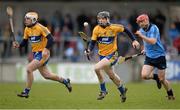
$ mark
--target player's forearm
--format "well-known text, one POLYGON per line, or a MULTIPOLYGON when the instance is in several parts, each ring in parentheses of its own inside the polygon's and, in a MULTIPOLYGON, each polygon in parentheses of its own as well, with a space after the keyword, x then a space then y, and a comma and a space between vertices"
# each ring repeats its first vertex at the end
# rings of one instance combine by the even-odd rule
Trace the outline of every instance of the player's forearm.
POLYGON ((141 38, 146 42, 151 44, 155 44, 157 40, 154 38, 149 38, 143 35, 141 35, 141 38))
POLYGON ((53 46, 54 42, 54 40, 51 34, 49 34, 45 37, 47 38, 47 43, 45 48, 49 49, 53 46))
POLYGON ((88 47, 88 50, 92 51, 94 49, 96 42, 95 40, 91 40, 88 47))
POLYGON ((132 41, 136 40, 136 39, 132 33, 128 28, 124 27, 124 31, 129 37, 132 41))
POLYGON ((23 39, 20 44, 19 47, 23 47, 27 45, 28 43, 28 39, 23 39))

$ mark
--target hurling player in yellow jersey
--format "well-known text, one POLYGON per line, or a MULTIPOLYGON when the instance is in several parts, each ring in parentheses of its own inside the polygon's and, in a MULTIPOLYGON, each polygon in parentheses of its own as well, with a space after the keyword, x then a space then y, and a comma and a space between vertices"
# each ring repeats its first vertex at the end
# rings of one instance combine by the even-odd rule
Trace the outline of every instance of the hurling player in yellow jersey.
POLYGON ((28 98, 29 97, 29 93, 33 82, 33 71, 37 70, 38 69, 41 75, 46 79, 57 81, 64 84, 70 93, 72 89, 70 82, 70 79, 65 79, 61 77, 60 77, 53 73, 49 71, 46 65, 50 56, 50 52, 49 50, 52 46, 54 42, 51 34, 48 29, 39 23, 38 22, 38 14, 35 12, 29 12, 25 15, 25 19, 24 22, 26 26, 24 30, 24 36, 22 41, 19 45, 17 42, 13 42, 13 47, 16 48, 22 47, 26 45, 28 42, 28 40, 30 40, 32 47, 33 56, 33 60, 27 65, 27 70, 26 68, 27 74, 27 80, 26 87, 23 92, 19 93, 21 94, 16 94, 20 97, 24 97, 28 98))
POLYGON ((90 43, 88 49, 89 50, 84 52, 87 54, 90 54, 94 47, 97 42, 98 48, 98 52, 100 60, 96 65, 95 63, 95 71, 100 83, 100 88, 101 90, 97 100, 102 100, 107 94, 108 93, 106 89, 105 84, 104 78, 101 72, 101 70, 104 70, 117 87, 120 93, 121 102, 125 102, 126 100, 126 95, 127 87, 126 89, 122 83, 122 80, 120 80, 120 77, 113 71, 112 66, 116 63, 118 59, 117 46, 117 34, 121 32, 125 32, 131 38, 132 42, 132 46, 135 48, 139 48, 140 46, 140 45, 136 40, 132 33, 126 28, 122 25, 116 24, 111 24, 110 21, 110 16, 109 12, 105 11, 101 11, 103 12, 99 12, 97 16, 98 24, 93 30, 93 32, 90 43))

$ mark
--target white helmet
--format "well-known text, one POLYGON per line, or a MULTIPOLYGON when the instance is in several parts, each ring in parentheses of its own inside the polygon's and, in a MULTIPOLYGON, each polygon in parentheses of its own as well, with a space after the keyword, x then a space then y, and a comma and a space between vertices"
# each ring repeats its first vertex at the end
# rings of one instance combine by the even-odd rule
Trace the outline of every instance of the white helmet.
POLYGON ((32 24, 36 23, 38 19, 38 14, 35 12, 28 12, 27 14, 26 12, 25 18, 30 18, 32 20, 32 24))

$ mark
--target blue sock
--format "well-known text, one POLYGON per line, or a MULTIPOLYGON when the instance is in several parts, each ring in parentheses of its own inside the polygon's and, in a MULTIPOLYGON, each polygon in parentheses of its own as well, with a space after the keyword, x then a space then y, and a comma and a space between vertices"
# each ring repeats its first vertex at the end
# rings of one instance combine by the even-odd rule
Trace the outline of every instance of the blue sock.
POLYGON ((102 91, 106 92, 105 82, 104 82, 100 84, 101 91, 102 91))
POLYGON ((66 85, 68 83, 66 79, 65 80, 64 78, 62 83, 66 85))
POLYGON ((29 94, 30 90, 30 88, 25 88, 23 92, 27 94, 29 94))
POLYGON ((125 91, 125 87, 124 89, 123 85, 120 85, 118 88, 118 89, 122 95, 125 91))

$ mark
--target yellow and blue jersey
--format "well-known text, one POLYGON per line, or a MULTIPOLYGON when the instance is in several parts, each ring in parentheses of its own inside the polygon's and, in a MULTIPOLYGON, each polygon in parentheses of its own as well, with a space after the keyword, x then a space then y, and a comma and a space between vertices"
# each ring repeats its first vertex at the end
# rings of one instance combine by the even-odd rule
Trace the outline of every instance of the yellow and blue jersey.
POLYGON ((47 28, 47 27, 44 26, 38 23, 36 24, 32 27, 26 27, 24 31, 24 39, 29 39, 31 43, 32 48, 32 52, 37 52, 42 51, 45 47, 47 43, 47 41, 46 36, 51 33, 50 32, 47 28))
POLYGON ((97 41, 98 45, 98 54, 102 56, 106 56, 112 54, 112 53, 117 51, 117 35, 119 32, 123 32, 124 30, 124 26, 122 25, 116 24, 112 24, 110 25, 105 28, 102 27, 98 25, 93 29, 93 32, 91 40, 93 40, 97 41))

